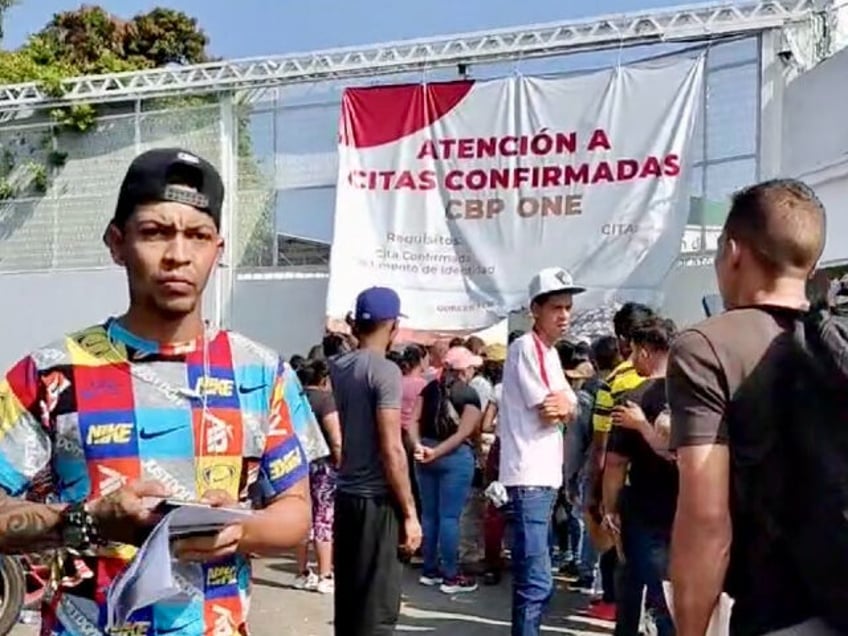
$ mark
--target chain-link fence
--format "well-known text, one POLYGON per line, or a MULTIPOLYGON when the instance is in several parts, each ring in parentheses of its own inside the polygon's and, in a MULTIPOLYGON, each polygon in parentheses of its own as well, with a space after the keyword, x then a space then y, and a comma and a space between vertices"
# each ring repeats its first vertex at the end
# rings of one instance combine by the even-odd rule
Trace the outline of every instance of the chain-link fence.
POLYGON ((151 111, 116 108, 98 119, 92 128, 84 132, 63 132, 47 117, 31 117, 36 121, 23 123, 13 122, 0 126, 0 148, 6 163, 0 185, 0 246, 0 273, 60 270, 103 267, 109 264, 108 255, 100 239, 107 222, 114 210, 119 185, 128 164, 137 153, 152 147, 167 145, 185 146, 217 163, 220 156, 220 139, 217 107, 213 105, 199 107, 151 111))
MULTIPOLYGON (((293 340, 316 337, 322 329, 326 278, 335 207, 337 127, 342 91, 352 83, 327 82, 276 87, 231 98, 189 97, 109 106, 85 133, 58 131, 48 113, 29 113, 0 125, 0 287, 5 274, 38 276, 75 271, 85 278, 95 269, 110 269, 109 256, 101 241, 102 232, 113 211, 120 181, 132 157, 154 146, 182 146, 203 156, 222 169, 231 191, 232 223, 224 225, 230 250, 224 264, 230 283, 219 276, 212 309, 226 325, 265 332, 256 335, 270 344, 289 349, 293 340)), ((757 178, 760 100, 760 50, 758 37, 709 44, 704 102, 691 159, 691 222, 683 241, 681 265, 695 265, 707 260, 725 211, 728 194, 757 178)), ((477 80, 517 73, 560 76, 667 55, 698 55, 704 48, 659 45, 465 69, 477 80)), ((354 85, 448 80, 457 78, 456 68, 439 71, 363 79, 354 85)), ((61 294, 51 287, 45 294, 61 294)))

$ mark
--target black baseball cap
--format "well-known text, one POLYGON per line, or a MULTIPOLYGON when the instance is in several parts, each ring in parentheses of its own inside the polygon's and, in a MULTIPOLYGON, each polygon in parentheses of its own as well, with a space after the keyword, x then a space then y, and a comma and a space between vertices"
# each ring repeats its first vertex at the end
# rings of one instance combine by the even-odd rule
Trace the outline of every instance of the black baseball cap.
POLYGON ((213 165, 201 157, 187 150, 178 148, 160 148, 146 151, 135 158, 130 165, 122 183, 112 224, 123 225, 139 204, 163 201, 174 201, 194 207, 210 215, 218 228, 220 224, 224 197, 224 186, 220 175, 213 165), (191 186, 196 193, 176 186, 191 186))

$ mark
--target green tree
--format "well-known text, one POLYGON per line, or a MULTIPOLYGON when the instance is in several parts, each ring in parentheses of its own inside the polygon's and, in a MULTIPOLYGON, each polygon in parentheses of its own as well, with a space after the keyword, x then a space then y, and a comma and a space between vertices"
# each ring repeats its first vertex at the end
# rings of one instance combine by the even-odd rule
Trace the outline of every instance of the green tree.
MULTIPOLYGON (((18 50, 0 51, 0 84, 36 82, 56 97, 62 97, 62 80, 83 75, 150 69, 174 64, 185 65, 205 62, 211 59, 207 49, 209 40, 195 18, 174 9, 158 7, 127 20, 114 15, 100 6, 84 5, 75 10, 56 13, 43 29, 32 35, 18 50)), ((258 200, 255 205, 246 205, 239 217, 241 253, 245 261, 253 264, 266 263, 273 238, 273 223, 268 223, 272 213, 258 200)), ((52 114, 60 131, 85 132, 96 122, 97 110, 92 105, 81 104, 54 110, 52 114)), ((249 135, 249 112, 239 117, 241 175, 248 181, 259 181, 260 173, 253 156, 249 135)), ((216 98, 211 96, 189 96, 156 100, 157 109, 213 103, 216 98)), ((36 191, 46 190, 46 167, 33 165, 31 171, 36 191)), ((0 169, 0 199, 17 196, 6 178, 14 166, 6 170, 0 169)), ((49 167, 59 168, 64 160, 52 153, 44 160, 49 167)), ((18 0, 0 0, 0 18, 3 11, 18 0)))
POLYGON ((98 6, 84 6, 77 10, 57 13, 43 30, 32 36, 24 48, 29 50, 38 61, 47 65, 59 63, 68 64, 81 74, 85 74, 129 70, 137 65, 144 66, 143 61, 131 61, 126 59, 123 53, 123 41, 126 28, 124 23, 98 6))
POLYGON ((78 9, 55 14, 45 28, 31 37, 23 49, 42 65, 64 64, 72 67, 80 74, 103 73, 159 67, 171 64, 193 64, 206 61, 208 38, 198 26, 197 20, 180 11, 164 8, 156 8, 147 13, 138 15, 128 21, 112 15, 100 6, 83 6, 78 9))
MULTIPOLYGON (((170 9, 156 8, 147 13, 138 15, 128 21, 115 16, 98 6, 83 6, 76 10, 57 13, 42 30, 34 34, 17 50, 0 52, 0 83, 41 82, 49 90, 58 92, 62 79, 83 75, 148 69, 170 64, 192 64, 209 60, 206 48, 209 39, 198 25, 197 20, 181 12, 170 9)), ((15 0, 0 0, 0 15, 5 5, 15 0)))
POLYGON ((198 28, 197 20, 179 11, 165 8, 156 8, 148 13, 136 16, 127 26, 124 39, 125 50, 128 55, 146 60, 157 67, 173 64, 187 65, 209 61, 206 50, 208 39, 202 30, 198 28))

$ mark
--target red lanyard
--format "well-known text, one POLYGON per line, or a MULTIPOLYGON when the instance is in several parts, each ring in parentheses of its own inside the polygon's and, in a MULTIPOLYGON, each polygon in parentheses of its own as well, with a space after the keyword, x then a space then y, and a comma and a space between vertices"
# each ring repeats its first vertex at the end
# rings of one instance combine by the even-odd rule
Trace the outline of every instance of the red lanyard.
POLYGON ((550 391, 551 389, 547 373, 545 362, 545 357, 544 346, 541 340, 534 330, 532 334, 535 346, 537 356, 540 367, 541 378, 546 388, 550 391))

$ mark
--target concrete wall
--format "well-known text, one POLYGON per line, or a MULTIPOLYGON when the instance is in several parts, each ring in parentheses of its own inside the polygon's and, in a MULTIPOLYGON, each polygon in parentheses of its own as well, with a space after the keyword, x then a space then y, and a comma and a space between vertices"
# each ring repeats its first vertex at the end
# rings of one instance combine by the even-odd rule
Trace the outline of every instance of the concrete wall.
POLYGON ((828 216, 827 239, 822 261, 824 265, 839 265, 848 263, 848 176, 848 129, 845 125, 845 104, 848 99, 848 49, 845 49, 798 77, 785 89, 782 144, 782 173, 786 176, 799 177, 814 189, 826 208, 828 216))
POLYGON ((679 327, 693 324, 705 318, 702 302, 703 296, 717 292, 717 286, 714 267, 711 258, 704 257, 703 262, 696 264, 685 264, 681 263, 671 271, 664 284, 664 298, 661 308, 662 313, 676 322, 679 327))
MULTIPOLYGON (((0 275, 0 298, 5 299, 0 309, 0 369, 6 369, 24 354, 65 334, 125 312, 127 302, 126 282, 122 270, 114 267, 95 270, 0 275)), ((295 353, 305 354, 311 346, 321 341, 324 325, 324 302, 326 295, 326 279, 312 278, 255 279, 240 280, 235 284, 231 318, 232 328, 280 352, 288 357, 295 353)), ((215 320, 215 278, 210 281, 204 301, 204 312, 207 320, 215 320)))
MULTIPOLYGON (((95 270, 0 275, 0 298, 5 299, 0 312, 0 369, 5 369, 26 352, 55 339, 62 334, 101 321, 109 316, 122 314, 126 307, 126 282, 122 271, 115 267, 95 270)), ((278 271, 241 275, 235 285, 230 315, 232 328, 290 357, 294 353, 306 354, 311 346, 320 342, 323 332, 327 279, 314 272, 306 275, 278 271)), ((715 280, 712 263, 698 265, 680 266, 672 271, 665 285, 665 300, 661 310, 682 326, 703 319, 702 295, 715 292, 715 280)), ((205 301, 205 314, 209 320, 215 316, 214 293, 216 282, 214 278, 210 283, 205 301)))
POLYGON ((242 279, 236 282, 231 306, 232 328, 278 351, 287 358, 294 354, 306 355, 312 346, 321 342, 324 331, 324 320, 327 279, 314 277, 296 278, 270 278, 242 279))
POLYGON ((17 274, 7 274, 0 276, 0 298, 4 299, 0 313, 0 368, 5 369, 33 348, 49 343, 64 333, 102 321, 108 316, 120 314, 126 307, 126 282, 122 271, 116 268, 98 270, 17 274))

